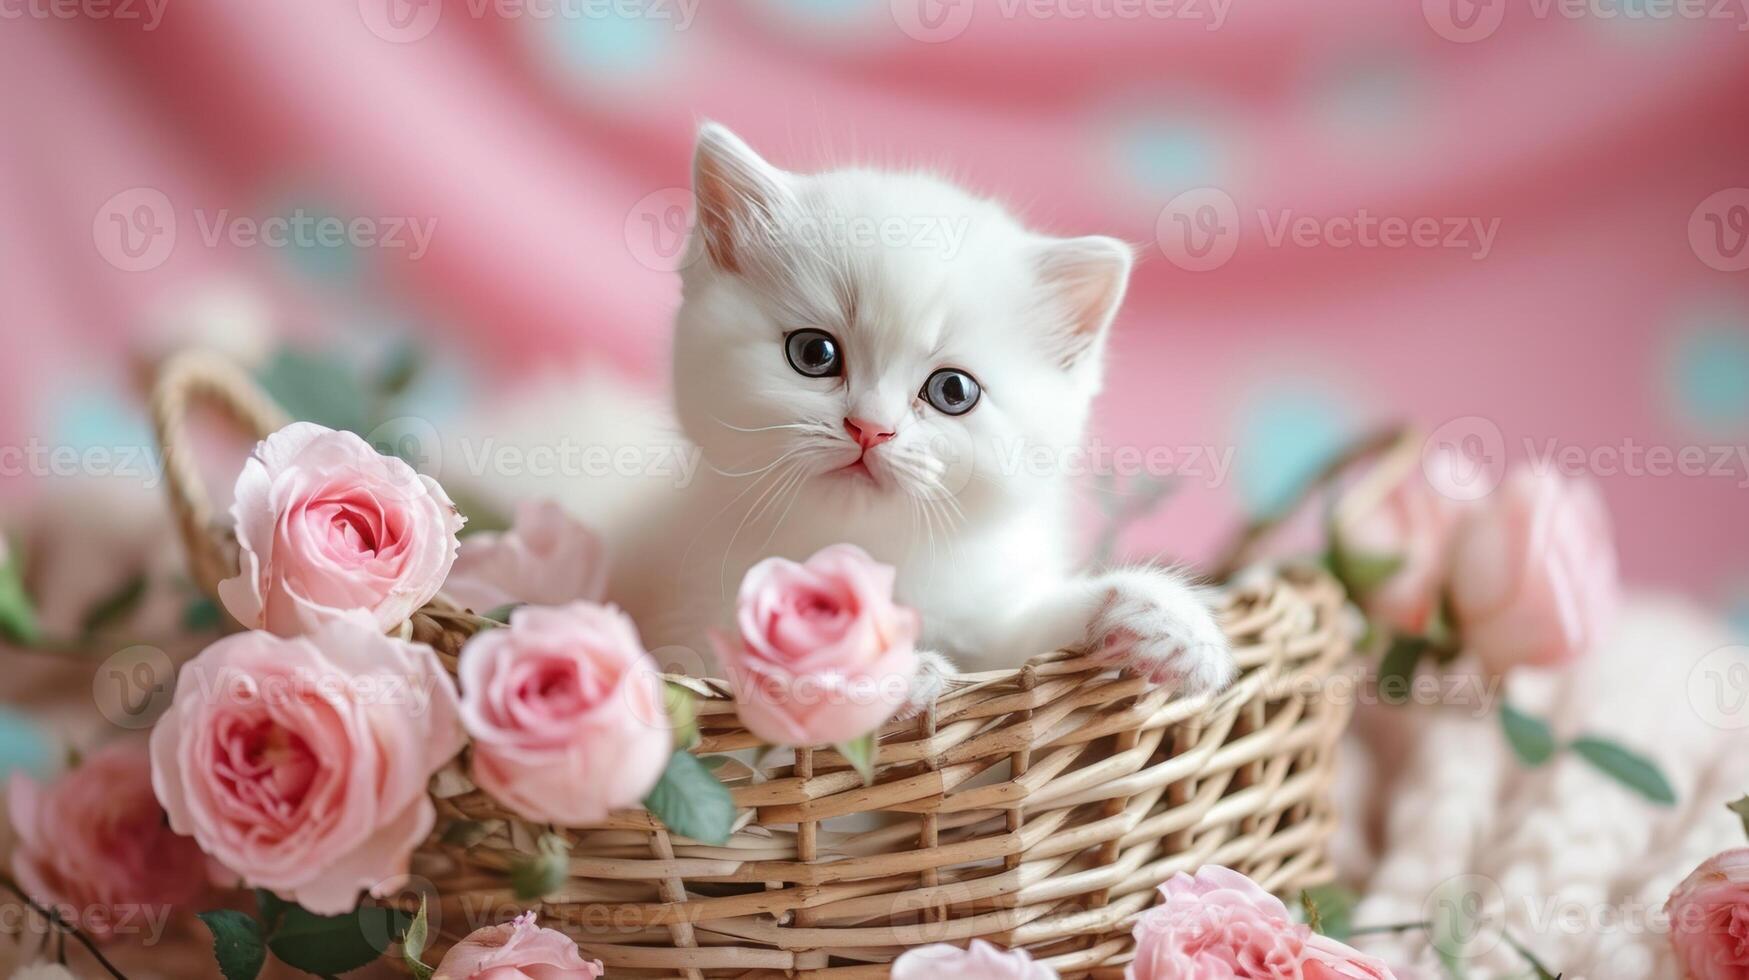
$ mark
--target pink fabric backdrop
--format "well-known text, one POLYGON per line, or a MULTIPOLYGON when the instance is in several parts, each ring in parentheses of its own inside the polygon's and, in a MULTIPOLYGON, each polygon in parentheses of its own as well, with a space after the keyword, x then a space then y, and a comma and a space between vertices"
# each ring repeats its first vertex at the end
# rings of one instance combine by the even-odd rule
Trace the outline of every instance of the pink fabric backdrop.
MULTIPOLYGON (((0 97, 7 149, 0 172, 0 255, 7 356, 0 358, 0 446, 85 439, 131 418, 100 393, 124 387, 127 356, 189 292, 221 275, 265 289, 291 336, 368 337, 387 329, 417 329, 485 371, 455 402, 551 364, 599 359, 656 382, 677 282, 648 257, 652 193, 685 185, 691 132, 699 118, 723 120, 781 164, 801 169, 849 159, 937 164, 1056 231, 1123 235, 1144 247, 1100 429, 1111 444, 1232 447, 1238 455, 1231 480, 1196 479, 1131 542, 1199 553, 1247 507, 1263 504, 1336 439, 1401 414, 1432 428, 1456 417, 1483 417, 1516 457, 1526 445, 1734 446, 1749 429, 1749 272, 1732 270, 1749 197, 1714 202, 1719 244, 1689 238, 1701 202, 1749 180, 1749 16, 1696 20, 1643 16, 1667 4, 1513 5, 1488 37, 1453 41, 1451 13, 1498 12, 1467 0, 1350 0, 1337 6, 1268 0, 1185 0, 1172 18, 1097 16, 1132 8, 1118 0, 928 2, 953 37, 916 40, 917 11, 902 0, 804 0, 618 6, 579 0, 488 8, 479 0, 308 0, 272 3, 169 0, 154 23, 90 2, 80 18, 22 15, 0 26, 0 97), (341 216, 436 218, 430 251, 415 260, 404 249, 296 250, 206 244, 201 225, 219 212, 264 218, 301 207, 341 216), (1288 216, 1350 216, 1499 221, 1491 250, 1271 245, 1267 226, 1288 216), (1156 242, 1156 219, 1177 194, 1212 186, 1236 203, 1240 236, 1232 259, 1213 271, 1184 270, 1156 242), (116 269, 106 212, 118 191, 161 190, 177 221, 170 257, 146 272, 116 269), (414 18, 406 33, 384 27, 391 11, 414 18)), ((1726 604, 1749 596, 1749 473, 1740 461, 1725 476, 1605 477, 1631 580, 1675 584, 1726 604)), ((46 491, 48 482, 8 478, 11 495, 46 491)))

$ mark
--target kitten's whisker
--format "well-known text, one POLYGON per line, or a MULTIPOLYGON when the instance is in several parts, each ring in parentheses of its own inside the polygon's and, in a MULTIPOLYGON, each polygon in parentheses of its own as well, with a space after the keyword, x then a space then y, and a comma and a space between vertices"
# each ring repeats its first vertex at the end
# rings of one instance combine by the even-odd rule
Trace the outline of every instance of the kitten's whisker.
POLYGON ((744 472, 733 472, 720 469, 707 461, 706 465, 719 475, 730 478, 742 478, 759 475, 770 470, 799 452, 806 447, 798 447, 785 452, 769 463, 762 467, 744 472))
POLYGON ((713 416, 712 420, 721 425, 736 432, 749 433, 783 430, 804 429, 813 427, 812 423, 805 422, 776 424, 767 426, 751 427, 744 427, 735 425, 713 416))

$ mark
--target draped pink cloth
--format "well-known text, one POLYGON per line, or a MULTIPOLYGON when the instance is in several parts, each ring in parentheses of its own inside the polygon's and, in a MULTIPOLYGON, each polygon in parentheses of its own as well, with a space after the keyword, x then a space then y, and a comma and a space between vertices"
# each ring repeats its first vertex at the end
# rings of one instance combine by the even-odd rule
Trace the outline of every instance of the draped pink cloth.
MULTIPOLYGON (((1484 416, 1516 458, 1532 447, 1742 443, 1749 390, 1729 362, 1749 336, 1749 272, 1731 271, 1749 196, 1698 206, 1749 177, 1749 16, 1650 18, 1640 0, 1511 4, 1490 33, 1497 0, 1179 1, 1171 18, 1125 17, 1126 0, 779 0, 660 4, 629 20, 594 0, 298 0, 161 0, 156 23, 145 0, 52 18, 47 0, 15 0, 0 30, 0 100, 7 150, 0 168, 0 251, 6 355, 0 358, 0 444, 53 436, 52 407, 70 386, 121 383, 124 353, 172 298, 217 274, 268 289, 292 332, 340 336, 366 312, 414 322, 503 380, 557 362, 601 361, 658 380, 677 283, 660 260, 676 230, 664 206, 686 182, 691 131, 702 117, 724 121, 780 164, 800 169, 850 159, 938 165, 1061 233, 1113 233, 1143 245, 1099 432, 1111 444, 1237 447, 1232 476, 1195 479, 1134 541, 1202 552, 1254 491, 1267 451, 1405 414, 1431 428, 1457 417, 1484 416), (280 249, 204 241, 214 215, 266 217, 304 205, 344 216, 436 218, 428 252, 361 248, 357 276, 341 288, 294 269, 280 249), (1230 261, 1211 271, 1187 271, 1156 240, 1169 201, 1205 186, 1233 200, 1241 236, 1230 261), (1361 214, 1496 228, 1467 247, 1341 247, 1328 227, 1308 246, 1273 232, 1294 217, 1361 219, 1361 214), (176 213, 175 249, 153 269, 125 272, 104 256, 119 226, 104 212, 119 191, 156 188, 176 213)), ((1740 462, 1730 477, 1605 478, 1630 579, 1682 583, 1716 596, 1749 573, 1749 521, 1740 462)))

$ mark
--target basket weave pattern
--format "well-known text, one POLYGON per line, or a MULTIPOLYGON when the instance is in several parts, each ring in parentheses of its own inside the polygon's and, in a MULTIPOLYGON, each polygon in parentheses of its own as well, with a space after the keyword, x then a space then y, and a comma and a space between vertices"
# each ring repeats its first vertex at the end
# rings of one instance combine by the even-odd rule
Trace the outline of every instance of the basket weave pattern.
MULTIPOLYGON (((1066 977, 1116 977, 1131 954, 1130 930, 1164 879, 1211 862, 1233 867, 1280 894, 1328 880, 1324 845, 1335 824, 1329 800, 1335 745, 1351 707, 1325 683, 1340 671, 1349 649, 1339 586, 1316 572, 1287 572, 1225 593, 1223 619, 1242 673, 1236 684, 1217 696, 1185 699, 1066 652, 1039 656, 1018 670, 966 675, 924 715, 883 729, 875 778, 870 786, 832 749, 800 749, 768 764, 748 763, 760 741, 739 726, 727 684, 695 678, 703 753, 737 753, 719 772, 740 813, 728 844, 710 847, 672 835, 646 811, 624 811, 589 829, 531 826, 461 779, 434 781, 438 829, 416 857, 414 872, 436 885, 432 924, 446 941, 458 940, 489 909, 500 922, 525 905, 539 910, 542 924, 567 932, 614 977, 886 977, 890 960, 914 945, 981 938, 1006 947, 1022 946, 1066 977), (509 871, 550 831, 570 843, 568 882, 535 904, 516 900, 509 871), (462 839, 448 831, 464 820, 474 832, 462 839)), ((179 439, 190 401, 206 399, 261 435, 281 418, 260 394, 210 360, 185 357, 166 367, 154 403, 172 497, 197 577, 207 589, 234 564, 179 439)), ((412 619, 412 637, 432 646, 450 669, 473 627, 441 598, 412 619)))

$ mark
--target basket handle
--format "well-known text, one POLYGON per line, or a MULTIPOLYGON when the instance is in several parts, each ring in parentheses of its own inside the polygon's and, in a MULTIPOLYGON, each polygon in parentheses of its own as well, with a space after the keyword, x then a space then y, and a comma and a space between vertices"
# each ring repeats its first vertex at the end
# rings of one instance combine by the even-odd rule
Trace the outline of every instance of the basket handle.
POLYGON ((162 454, 167 492, 195 583, 208 595, 215 595, 217 583, 235 573, 235 559, 230 550, 230 533, 215 514, 197 462, 188 426, 191 411, 197 403, 209 406, 254 438, 260 440, 290 422, 288 416, 237 363, 210 351, 192 350, 175 354, 160 367, 150 400, 150 413, 162 454))

